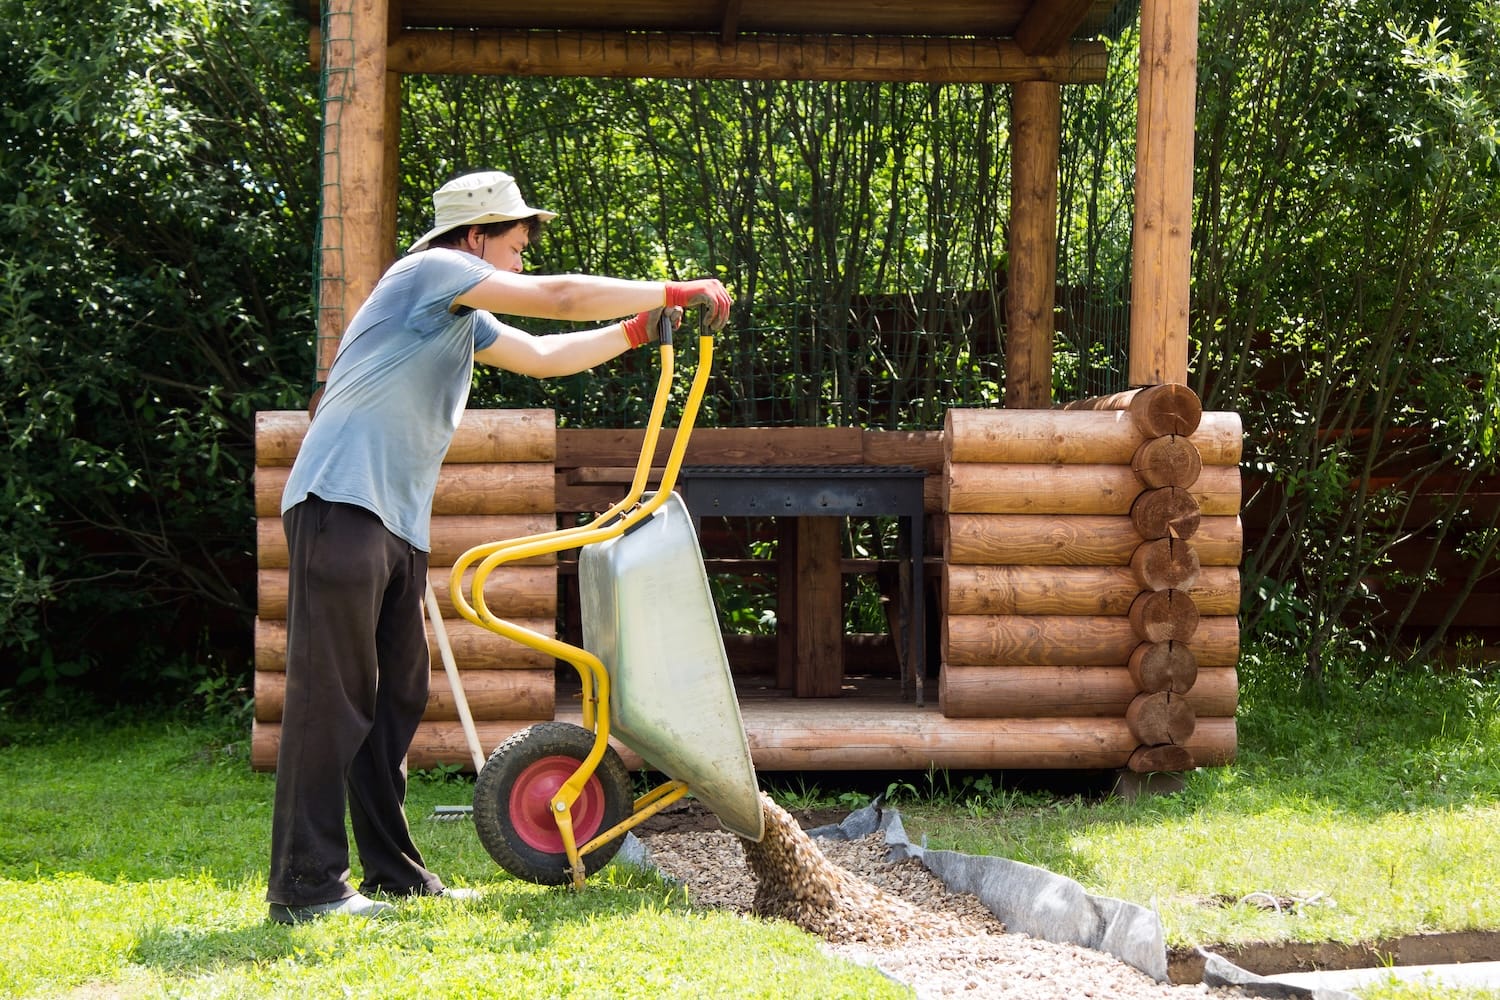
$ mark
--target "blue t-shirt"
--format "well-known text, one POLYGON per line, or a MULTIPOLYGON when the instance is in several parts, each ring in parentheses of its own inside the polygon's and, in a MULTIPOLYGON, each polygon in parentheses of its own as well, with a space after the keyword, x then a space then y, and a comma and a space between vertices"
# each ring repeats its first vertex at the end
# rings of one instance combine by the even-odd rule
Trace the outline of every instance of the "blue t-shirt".
POLYGON ((391 532, 421 551, 429 550, 429 522, 438 472, 468 400, 474 353, 493 344, 501 326, 491 313, 462 307, 450 312, 453 301, 495 270, 490 264, 472 255, 447 248, 434 248, 407 256, 393 265, 381 278, 344 333, 315 416, 297 456, 282 497, 282 513, 312 494, 329 501, 354 504, 374 512, 391 532))

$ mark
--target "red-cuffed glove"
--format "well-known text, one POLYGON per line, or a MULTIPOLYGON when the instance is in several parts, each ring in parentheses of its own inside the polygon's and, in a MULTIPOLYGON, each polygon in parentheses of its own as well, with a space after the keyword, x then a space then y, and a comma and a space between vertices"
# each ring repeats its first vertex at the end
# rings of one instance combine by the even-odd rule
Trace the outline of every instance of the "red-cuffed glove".
POLYGON ((666 305, 687 308, 701 307, 708 309, 707 322, 711 329, 718 330, 726 324, 729 318, 732 301, 727 291, 718 279, 699 279, 685 282, 667 282, 666 287, 666 305))
POLYGON ((682 309, 659 307, 652 310, 642 312, 631 318, 622 322, 625 333, 632 348, 656 341, 659 337, 662 313, 666 312, 670 314, 674 331, 681 325, 682 309))

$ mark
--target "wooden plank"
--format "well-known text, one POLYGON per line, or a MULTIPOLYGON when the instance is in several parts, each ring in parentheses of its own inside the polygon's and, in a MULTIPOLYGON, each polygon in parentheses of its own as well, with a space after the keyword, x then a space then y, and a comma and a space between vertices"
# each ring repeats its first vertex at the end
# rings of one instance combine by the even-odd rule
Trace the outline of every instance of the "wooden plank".
POLYGON ((1198 35, 1199 0, 1142 0, 1134 222, 1132 250, 1128 383, 1132 386, 1187 382, 1192 219, 1193 154, 1198 35))
MULTIPOLYGON (((555 616, 557 609, 557 570, 555 565, 503 565, 488 573, 485 583, 485 600, 488 608, 500 617, 542 618, 555 616)), ((288 573, 285 568, 259 570, 257 574, 257 616, 267 619, 284 619, 286 615, 288 573)), ((431 566, 428 575, 445 618, 458 618, 451 602, 449 589, 451 570, 450 566, 431 566)), ((472 570, 465 574, 464 593, 468 597, 473 575, 472 570)))
MULTIPOLYGON (((944 619, 943 656, 945 666, 1126 666, 1141 641, 1124 616, 1071 616, 949 615, 944 619)), ((1230 616, 1204 616, 1189 646, 1201 667, 1230 666, 1238 662, 1240 632, 1237 618, 1230 616)))
POLYGON ((622 32, 583 30, 509 31, 475 30, 462 32, 405 31, 391 45, 388 59, 394 72, 408 74, 717 79, 958 83, 1014 83, 1037 80, 1059 83, 1098 83, 1104 80, 1108 57, 1102 42, 1073 42, 1050 52, 1027 54, 1013 40, 983 37, 951 38, 910 35, 873 37, 841 34, 743 34, 727 45, 716 34, 660 31, 622 32))
MULTIPOLYGON (((554 668, 556 661, 551 656, 461 619, 444 622, 456 665, 462 670, 554 668)), ((257 619, 254 634, 255 666, 257 670, 285 670, 287 631, 285 620, 257 619)), ((551 619, 518 619, 512 623, 550 637, 555 634, 555 621, 551 619)), ((431 624, 426 625, 431 660, 441 671, 441 655, 431 624)))
MULTIPOLYGON (((552 514, 555 510, 554 474, 551 465, 546 463, 472 463, 444 465, 440 468, 433 501, 432 513, 436 516, 455 515, 489 515, 540 513, 552 514)), ((255 514, 259 517, 279 517, 282 494, 291 470, 285 466, 261 466, 254 471, 255 514)))
MULTIPOLYGON (((518 669, 503 670, 460 670, 460 681, 472 718, 477 721, 518 720, 550 718, 555 709, 555 672, 550 668, 518 669)), ((280 722, 284 711, 286 682, 285 671, 257 669, 254 680, 254 719, 267 722, 280 722)), ((458 720, 457 701, 445 671, 438 668, 431 675, 428 704, 423 716, 426 720, 458 720)))
MULTIPOLYGON (((861 706, 853 711, 848 700, 790 699, 771 703, 745 703, 742 712, 753 763, 759 771, 925 770, 934 767, 958 770, 1113 769, 1124 767, 1137 746, 1124 720, 1085 717, 1046 719, 944 719, 935 705, 925 709, 884 705, 861 706)), ((458 722, 422 722, 407 759, 412 768, 428 768, 441 764, 473 768, 462 729, 458 722)), ((1219 766, 1234 761, 1238 731, 1233 717, 1201 717, 1187 747, 1196 766, 1219 766)), ((279 723, 255 722, 252 729, 251 764, 258 771, 274 770, 280 735, 279 723)), ((529 723, 523 721, 476 723, 481 745, 493 748, 529 723)), ((626 767, 637 770, 644 765, 638 755, 612 740, 626 767)), ((559 708, 557 718, 577 722, 577 714, 559 708)))
MULTIPOLYGON (((476 462, 552 462, 557 452, 555 414, 551 409, 473 409, 464 411, 444 459, 445 464, 476 462)), ((256 466, 291 466, 310 421, 305 410, 289 411, 260 411, 255 416, 254 444, 256 466)))
MULTIPOLYGON (((686 453, 684 464, 791 465, 819 465, 862 464, 863 436, 859 428, 779 427, 775 428, 704 428, 693 430, 686 453)), ((560 471, 584 467, 632 467, 639 461, 645 432, 638 429, 590 429, 564 428, 557 431, 556 465, 560 471)), ((662 430, 651 462, 655 466, 664 465, 675 437, 675 429, 662 430)))
MULTIPOLYGON (((1045 718, 1074 716, 1124 718, 1128 707, 1140 692, 1126 667, 1106 666, 1044 665, 963 667, 947 665, 940 674, 939 702, 947 718, 1045 718)), ((1195 685, 1185 694, 1198 716, 1233 716, 1238 706, 1238 678, 1235 666, 1200 669, 1195 685)))
MULTIPOLYGON (((745 721, 753 760, 759 770, 925 770, 931 767, 958 769, 1030 769, 1123 768, 1136 745, 1124 720, 1091 718, 952 720, 909 713, 845 712, 842 717, 786 711, 769 715, 749 714, 745 721)), ((1189 747, 1197 764, 1222 764, 1233 760, 1236 736, 1233 718, 1202 719, 1189 747)), ((828 703, 794 702, 788 708, 828 703)))
POLYGON ((866 429, 862 435, 862 464, 879 465, 908 465, 923 469, 931 476, 943 472, 945 458, 943 434, 939 431, 887 431, 866 429))
MULTIPOLYGON (((944 440, 950 462, 1064 463, 1128 465, 1145 438, 1127 412, 1094 410, 1027 410, 980 408, 953 408, 946 413, 944 440)), ((1205 466, 1239 465, 1244 435, 1240 414, 1228 411, 1204 412, 1192 437, 1205 466)))
POLYGON ((996 665, 1039 666, 1060 664, 1082 666, 1124 666, 1140 641, 1124 616, 950 616, 946 618, 943 652, 944 666, 975 667, 996 665))
MULTIPOLYGON (((1025 463, 952 463, 946 471, 947 510, 953 513, 1127 515, 1146 488, 1129 465, 1049 465, 1025 463)), ((1222 516, 1238 514, 1241 500, 1241 477, 1237 466, 1205 466, 1185 493, 1197 500, 1200 515, 1222 516)))
MULTIPOLYGON (((565 476, 566 485, 579 485, 606 484, 614 486, 631 485, 639 471, 635 466, 619 466, 617 467, 585 467, 573 469, 559 475, 565 476)), ((647 470, 647 486, 655 486, 660 482, 664 469, 660 467, 654 467, 647 470)))
MULTIPOLYGON (((995 566, 958 564, 945 566, 948 614, 1089 615, 1125 615, 1141 589, 1129 566, 995 566)), ((1236 566, 1204 566, 1189 593, 1203 615, 1237 615, 1240 603, 1240 573, 1236 566)))
POLYGON ((1058 168, 1061 121, 1061 93, 1056 83, 1024 82, 1012 87, 1011 172, 1011 211, 1006 300, 1006 380, 1004 400, 1006 408, 1048 408, 1052 400, 1052 357, 1055 332, 1058 168))
MULTIPOLYGON (((514 538, 556 530, 556 517, 551 514, 512 514, 508 515, 462 515, 433 517, 430 524, 430 564, 453 566, 465 552, 474 546, 497 540, 514 538)), ((286 569, 289 561, 285 536, 279 518, 259 518, 257 522, 257 566, 262 569, 286 569)), ((523 561, 523 565, 549 564, 555 560, 555 555, 545 554, 523 561)))
MULTIPOLYGON (((946 519, 945 561, 949 564, 1040 566, 1128 566, 1143 543, 1128 517, 1084 515, 954 514, 946 519)), ((1239 566, 1243 552, 1243 535, 1238 517, 1202 517, 1198 530, 1188 544, 1197 554, 1200 566, 1239 566)))

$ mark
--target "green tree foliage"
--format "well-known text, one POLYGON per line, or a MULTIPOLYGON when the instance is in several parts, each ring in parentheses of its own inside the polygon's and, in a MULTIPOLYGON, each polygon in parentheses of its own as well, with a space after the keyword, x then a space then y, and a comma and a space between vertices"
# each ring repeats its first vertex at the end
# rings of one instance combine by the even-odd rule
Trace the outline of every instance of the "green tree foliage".
POLYGON ((1446 600, 1450 615, 1425 633, 1435 642, 1481 574, 1495 573, 1496 508, 1477 506, 1473 490, 1481 475, 1495 476, 1500 328, 1500 163, 1497 159, 1497 115, 1500 111, 1500 4, 1355 0, 1315 5, 1267 0, 1222 0, 1206 5, 1201 65, 1195 262, 1195 377, 1209 406, 1242 411, 1247 429, 1247 516, 1262 532, 1246 559, 1246 625, 1286 636, 1308 654, 1309 675, 1318 677, 1323 651, 1333 640, 1369 646, 1388 655, 1425 592, 1446 600))
POLYGON ((210 654, 208 643, 247 652, 254 588, 249 449, 254 411, 299 403, 310 375, 309 318, 317 104, 299 29, 279 6, 244 0, 64 0, 48 4, 0 0, 0 78, 7 80, 0 162, 0 374, 5 447, 0 453, 0 645, 6 652, 0 685, 51 685, 72 676, 96 690, 147 692, 210 654))

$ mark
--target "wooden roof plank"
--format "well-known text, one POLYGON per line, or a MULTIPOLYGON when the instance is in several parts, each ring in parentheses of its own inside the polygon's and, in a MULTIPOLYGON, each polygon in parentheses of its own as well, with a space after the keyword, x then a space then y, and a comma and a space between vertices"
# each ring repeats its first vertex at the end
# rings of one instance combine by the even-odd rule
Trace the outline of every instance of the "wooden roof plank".
POLYGON ((1024 52, 1032 56, 1055 51, 1065 46, 1079 30, 1085 18, 1094 6, 1093 0, 1035 0, 1015 30, 1015 40, 1024 52))
POLYGON ((851 36, 847 35, 772 36, 743 34, 727 46, 709 33, 558 31, 407 31, 393 42, 387 59, 390 71, 408 74, 606 77, 965 83, 1011 83, 1036 80, 1060 83, 1100 83, 1105 77, 1106 53, 1102 42, 1075 42, 1054 53, 1028 55, 1010 39, 851 36))
MULTIPOLYGON (((1074 41, 1094 39, 1111 20, 1122 0, 930 0, 919 3, 885 0, 552 0, 545 4, 518 4, 510 0, 390 0, 393 22, 406 29, 491 30, 555 30, 709 32, 731 41, 738 33, 810 35, 840 34, 1014 38, 1028 18, 1039 41, 1055 49, 1059 30, 1074 41)), ((311 23, 320 23, 323 0, 297 0, 298 8, 311 23)))

